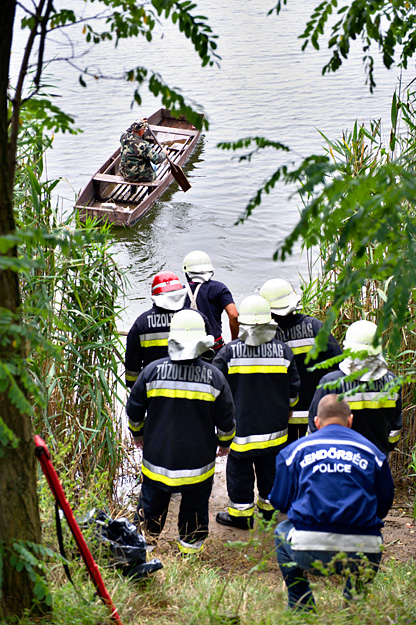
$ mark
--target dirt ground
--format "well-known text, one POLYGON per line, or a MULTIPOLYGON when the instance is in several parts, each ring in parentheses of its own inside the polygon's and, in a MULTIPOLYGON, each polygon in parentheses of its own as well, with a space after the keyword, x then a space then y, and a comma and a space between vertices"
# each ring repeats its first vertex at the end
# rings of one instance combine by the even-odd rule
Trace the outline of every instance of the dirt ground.
MULTIPOLYGON (((235 559, 235 551, 230 553, 226 543, 230 541, 247 541, 251 532, 223 526, 217 523, 215 519, 217 512, 226 510, 228 501, 225 472, 226 458, 217 458, 213 490, 210 501, 209 526, 209 537, 206 543, 202 558, 216 561, 221 566, 226 566, 228 551, 231 559, 235 559)), ((383 561, 392 558, 401 561, 416 559, 416 528, 409 503, 409 494, 403 489, 396 489, 396 495, 393 506, 385 520, 385 526, 383 530, 384 548, 383 561)), ((177 536, 177 516, 179 505, 180 495, 174 495, 170 506, 166 525, 159 540, 159 544, 155 551, 162 552, 175 546, 177 536)), ((268 536, 269 547, 273 548, 272 536, 268 536)), ((278 520, 282 520, 286 517, 282 515, 278 520)))

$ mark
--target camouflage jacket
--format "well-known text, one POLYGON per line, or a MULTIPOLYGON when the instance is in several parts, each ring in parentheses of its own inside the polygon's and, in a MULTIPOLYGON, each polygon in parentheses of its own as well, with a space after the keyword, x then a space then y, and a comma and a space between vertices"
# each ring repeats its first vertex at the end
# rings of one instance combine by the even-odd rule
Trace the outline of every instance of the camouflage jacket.
POLYGON ((152 163, 156 165, 164 161, 167 158, 163 152, 158 152, 153 148, 149 142, 139 137, 131 132, 127 131, 120 137, 121 147, 121 151, 120 174, 128 181, 150 181, 156 179, 156 172, 152 166, 152 163))

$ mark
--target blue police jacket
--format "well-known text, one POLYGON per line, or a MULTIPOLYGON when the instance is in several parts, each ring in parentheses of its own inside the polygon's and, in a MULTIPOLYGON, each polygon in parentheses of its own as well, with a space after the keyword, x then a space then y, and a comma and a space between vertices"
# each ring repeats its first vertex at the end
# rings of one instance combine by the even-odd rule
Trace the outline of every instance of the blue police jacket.
POLYGON ((297 530, 328 532, 342 534, 380 535, 380 529, 393 501, 394 486, 386 456, 373 444, 360 434, 344 426, 331 424, 289 445, 278 454, 276 462, 276 476, 274 485, 269 498, 275 509, 286 514, 297 530))

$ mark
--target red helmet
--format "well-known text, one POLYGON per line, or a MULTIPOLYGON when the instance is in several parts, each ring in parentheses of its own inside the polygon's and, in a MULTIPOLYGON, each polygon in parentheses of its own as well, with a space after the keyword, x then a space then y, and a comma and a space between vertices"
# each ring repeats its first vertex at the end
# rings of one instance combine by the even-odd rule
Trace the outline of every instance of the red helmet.
POLYGON ((152 295, 157 295, 163 293, 182 289, 183 287, 177 275, 172 272, 168 271, 162 271, 155 275, 153 279, 152 286, 152 295))

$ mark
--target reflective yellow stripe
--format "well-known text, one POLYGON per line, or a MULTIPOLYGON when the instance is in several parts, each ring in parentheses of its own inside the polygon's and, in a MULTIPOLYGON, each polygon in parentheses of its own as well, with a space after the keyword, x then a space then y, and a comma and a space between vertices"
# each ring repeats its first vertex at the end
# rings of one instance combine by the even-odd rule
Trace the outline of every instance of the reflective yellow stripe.
POLYGON ((129 429, 133 432, 139 432, 143 429, 144 423, 145 422, 143 422, 136 426, 137 425, 133 425, 131 421, 129 421, 129 429))
POLYGON ((186 554, 194 554, 201 553, 204 547, 204 542, 200 541, 193 546, 191 544, 183 543, 185 542, 179 540, 177 543, 180 552, 186 554))
POLYGON ((274 510, 274 507, 269 503, 264 502, 259 499, 257 502, 257 504, 258 508, 264 510, 269 511, 274 510))
POLYGON ((279 438, 271 440, 264 441, 252 442, 244 444, 239 444, 232 441, 230 448, 235 451, 242 452, 257 449, 264 449, 280 445, 287 441, 288 437, 287 432, 285 435, 279 438))
POLYGON ((234 438, 235 434, 235 429, 232 433, 226 434, 221 434, 221 436, 218 432, 217 435, 218 440, 222 441, 226 441, 231 440, 234 438))
POLYGON ((299 400, 299 396, 294 400, 290 400, 290 407, 294 407, 298 402, 299 400))
POLYGON ((147 391, 147 397, 159 397, 180 398, 192 400, 193 399, 197 399, 202 401, 215 402, 215 397, 209 393, 188 390, 182 389, 170 389, 158 388, 156 389, 152 389, 147 391))
POLYGON ((314 345, 304 345, 306 346, 296 347, 291 347, 292 351, 294 355, 302 353, 306 353, 312 350, 313 346, 314 345))
POLYGON ((196 484, 206 480, 213 475, 215 471, 215 466, 207 472, 201 475, 189 477, 172 478, 152 471, 143 464, 142 467, 142 473, 154 481, 161 482, 169 486, 179 486, 192 484, 196 484))
POLYGON ((394 443, 398 442, 400 438, 400 434, 394 436, 390 436, 389 435, 388 440, 390 443, 394 443))
POLYGON ((308 417, 299 417, 293 416, 289 418, 289 424, 307 424, 308 422, 308 417))
POLYGON ((233 374, 238 373, 242 374, 261 373, 287 373, 287 367, 283 366, 275 365, 253 365, 249 366, 233 366, 228 369, 228 374, 233 374))
POLYGON ((168 339, 156 339, 152 340, 144 341, 140 345, 145 348, 151 347, 162 346, 167 346, 168 344, 168 339))
POLYGON ((369 409, 390 408, 394 408, 396 404, 395 399, 385 399, 361 401, 357 401, 355 402, 347 397, 346 399, 351 407, 351 410, 356 409, 356 410, 369 409))
POLYGON ((137 380, 138 375, 134 375, 136 376, 126 374, 125 378, 127 382, 128 381, 133 381, 133 382, 137 380))
POLYGON ((239 517, 249 517, 253 516, 254 512, 254 506, 244 510, 239 510, 235 508, 231 507, 228 507, 228 512, 230 516, 239 517))

